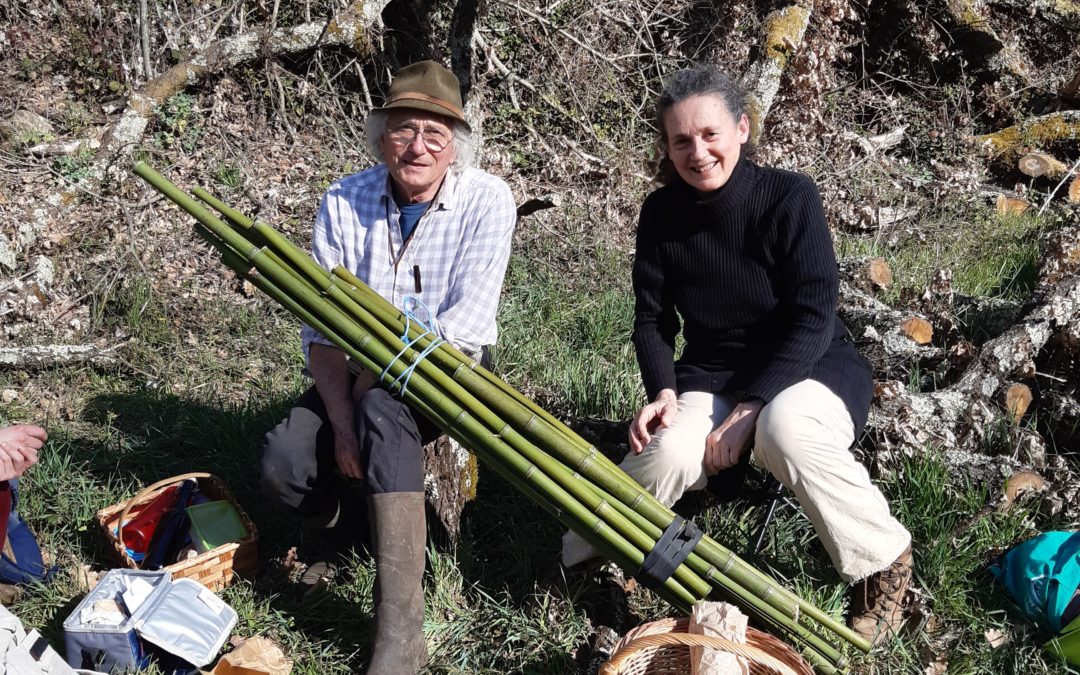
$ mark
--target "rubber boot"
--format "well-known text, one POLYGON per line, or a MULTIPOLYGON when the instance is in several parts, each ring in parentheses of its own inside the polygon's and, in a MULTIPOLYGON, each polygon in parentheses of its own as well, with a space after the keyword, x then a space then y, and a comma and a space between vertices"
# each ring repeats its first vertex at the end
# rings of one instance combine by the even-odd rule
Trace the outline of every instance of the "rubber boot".
POLYGON ((374 585, 375 633, 373 652, 367 675, 413 675, 427 663, 427 651, 423 632, 424 600, 422 583, 425 566, 426 524, 424 494, 420 492, 394 492, 368 496, 369 515, 376 567, 376 577, 374 585))

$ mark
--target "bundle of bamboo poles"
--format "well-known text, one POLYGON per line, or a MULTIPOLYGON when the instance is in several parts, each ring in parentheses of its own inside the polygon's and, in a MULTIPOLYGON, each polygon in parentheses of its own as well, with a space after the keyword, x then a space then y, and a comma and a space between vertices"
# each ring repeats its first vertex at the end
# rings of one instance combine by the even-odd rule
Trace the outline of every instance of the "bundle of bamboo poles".
MULTIPOLYGON (((140 161, 133 171, 199 221, 195 230, 221 253, 224 263, 338 346, 349 356, 351 365, 380 375, 384 384, 475 454, 518 489, 629 572, 637 570, 676 515, 564 424, 445 341, 424 355, 434 339, 409 322, 403 313, 341 267, 328 272, 268 225, 251 220, 198 187, 193 192, 201 203, 140 161), (204 207, 203 202, 219 212, 220 219, 204 207)), ((866 653, 871 646, 858 635, 705 535, 674 574, 656 590, 670 603, 686 614, 699 599, 710 598, 732 601, 764 628, 787 637, 819 673, 834 673, 846 669, 845 642, 866 653)))

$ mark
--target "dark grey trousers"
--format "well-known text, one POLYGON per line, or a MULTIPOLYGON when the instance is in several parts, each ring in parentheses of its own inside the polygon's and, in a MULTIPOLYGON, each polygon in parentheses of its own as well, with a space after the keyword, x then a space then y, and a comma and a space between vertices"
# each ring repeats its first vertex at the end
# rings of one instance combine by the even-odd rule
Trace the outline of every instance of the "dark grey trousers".
MULTIPOLYGON (((334 453, 334 436, 323 402, 313 385, 296 401, 286 417, 267 434, 258 456, 261 485, 266 496, 277 506, 300 517, 318 519, 347 502, 341 497, 353 491, 348 489, 349 480, 338 473, 334 453)), ((423 446, 437 438, 442 433, 435 425, 381 388, 373 388, 364 395, 356 407, 354 423, 365 475, 363 490, 370 494, 396 492, 421 492, 424 488, 423 446)))

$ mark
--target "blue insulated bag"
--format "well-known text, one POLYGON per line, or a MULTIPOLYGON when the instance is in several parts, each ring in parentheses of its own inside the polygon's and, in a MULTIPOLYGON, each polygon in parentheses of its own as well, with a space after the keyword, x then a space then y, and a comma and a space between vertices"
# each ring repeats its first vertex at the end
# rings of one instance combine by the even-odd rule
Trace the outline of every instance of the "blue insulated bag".
POLYGON ((1027 616, 1041 627, 1055 634, 1062 632, 1062 615, 1080 585, 1080 532, 1055 531, 1041 534, 1010 549, 991 570, 1003 584, 1027 616))
POLYGON ((105 671, 144 670, 154 659, 167 673, 193 673, 212 662, 221 649, 237 620, 236 612, 207 588, 190 579, 171 579, 170 572, 115 569, 107 572, 64 622, 65 648, 68 665, 76 668, 87 667, 105 671), (138 582, 147 595, 127 616, 117 616, 115 611, 103 618, 99 613, 128 603, 126 594, 132 592, 138 582))
POLYGON ((1068 627, 1063 627, 1063 615, 1080 587, 1080 532, 1054 531, 1041 534, 1012 548, 995 564, 991 566, 991 571, 1003 584, 1028 618, 1056 637, 1045 646, 1048 650, 1064 658, 1073 665, 1080 665, 1080 618, 1071 621, 1068 627))

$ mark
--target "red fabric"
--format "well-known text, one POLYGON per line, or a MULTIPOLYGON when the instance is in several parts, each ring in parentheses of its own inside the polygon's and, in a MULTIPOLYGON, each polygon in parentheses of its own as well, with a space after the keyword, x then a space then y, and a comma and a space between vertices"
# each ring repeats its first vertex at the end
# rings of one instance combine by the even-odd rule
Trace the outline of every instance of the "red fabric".
POLYGON ((0 484, 0 548, 6 542, 8 521, 12 506, 11 495, 8 482, 5 481, 0 484))

